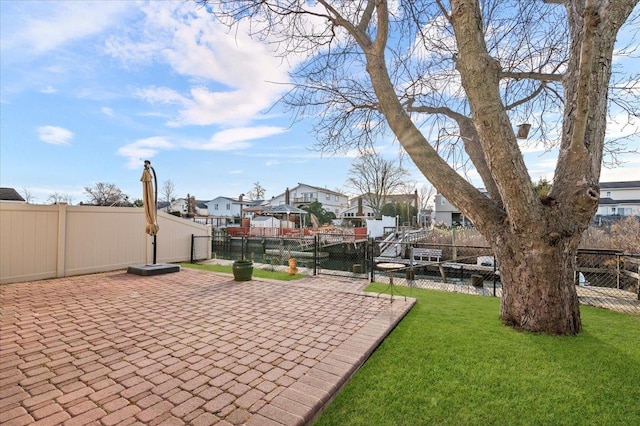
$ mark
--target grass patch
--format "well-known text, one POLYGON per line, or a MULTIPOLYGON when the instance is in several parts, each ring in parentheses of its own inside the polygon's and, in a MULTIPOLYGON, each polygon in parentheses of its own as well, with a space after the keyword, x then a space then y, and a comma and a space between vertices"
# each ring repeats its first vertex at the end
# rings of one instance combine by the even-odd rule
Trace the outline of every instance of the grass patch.
MULTIPOLYGON (((253 272, 253 277, 279 280, 284 281, 289 281, 305 277, 308 275, 302 274, 289 275, 287 272, 271 271, 260 269, 254 267, 253 272)), ((233 274, 232 267, 231 265, 205 265, 186 263, 180 263, 181 268, 182 267, 224 273, 233 274)))
MULTIPOLYGON (((415 306, 340 393, 318 420, 317 425, 413 425, 420 424, 457 425, 480 424, 505 425, 603 425, 640 424, 640 407, 638 403, 640 380, 640 317, 589 307, 581 307, 584 331, 576 337, 561 337, 518 332, 502 325, 499 319, 499 299, 427 290, 403 288, 402 294, 419 299, 415 306)), ((366 290, 383 292, 387 285, 374 283, 366 290)))

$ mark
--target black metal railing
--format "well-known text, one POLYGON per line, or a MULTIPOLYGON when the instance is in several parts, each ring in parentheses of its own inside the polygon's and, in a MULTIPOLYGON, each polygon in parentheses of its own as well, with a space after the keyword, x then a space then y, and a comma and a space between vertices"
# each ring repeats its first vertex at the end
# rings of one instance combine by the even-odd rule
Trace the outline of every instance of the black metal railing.
MULTIPOLYGON (((384 242, 343 236, 335 233, 319 234, 294 238, 286 237, 234 237, 214 233, 211 242, 214 257, 233 260, 244 257, 273 270, 287 270, 289 258, 296 258, 298 267, 310 274, 329 274, 387 282, 393 273, 394 283, 398 285, 454 291, 501 297, 502 291, 499 269, 491 248, 487 246, 388 241, 384 242), (397 267, 391 270, 381 270, 376 266, 381 263, 394 263, 397 267)), ((615 250, 579 250, 576 259, 575 281, 580 299, 582 303, 630 312, 640 313, 640 254, 630 254, 615 250)))

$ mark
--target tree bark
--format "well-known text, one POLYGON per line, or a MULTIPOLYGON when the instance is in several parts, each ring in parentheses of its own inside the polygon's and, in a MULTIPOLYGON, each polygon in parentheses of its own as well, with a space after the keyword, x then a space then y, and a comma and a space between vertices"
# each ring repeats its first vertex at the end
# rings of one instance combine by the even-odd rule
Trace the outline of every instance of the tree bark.
POLYGON ((498 262, 502 282, 501 319, 508 326, 532 332, 542 332, 561 335, 574 335, 582 330, 578 298, 574 282, 575 256, 580 235, 557 241, 554 245, 537 235, 523 235, 515 236, 507 231, 495 238, 493 246, 498 262))

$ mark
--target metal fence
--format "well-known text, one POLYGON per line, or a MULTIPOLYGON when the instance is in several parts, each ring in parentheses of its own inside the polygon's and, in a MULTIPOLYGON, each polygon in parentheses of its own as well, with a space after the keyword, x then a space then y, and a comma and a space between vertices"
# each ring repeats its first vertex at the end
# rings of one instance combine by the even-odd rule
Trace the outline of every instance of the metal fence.
MULTIPOLYGON (((289 258, 295 258, 300 271, 311 274, 330 274, 388 283, 392 281, 394 285, 459 292, 498 297, 502 295, 499 267, 490 247, 446 244, 388 241, 376 241, 369 239, 346 238, 336 233, 326 234, 318 233, 297 238, 273 237, 233 237, 219 232, 212 235, 212 253, 214 257, 234 260, 242 258, 250 259, 268 269, 287 271, 289 258)), ((576 260, 575 283, 581 303, 620 311, 640 314, 640 254, 630 254, 612 250, 579 250, 576 260)))
POLYGON ((231 236, 215 232, 212 238, 212 254, 215 258, 234 260, 245 258, 263 265, 262 267, 273 270, 287 270, 289 259, 293 258, 297 259, 297 266, 309 274, 329 274, 361 278, 366 278, 371 264, 367 251, 371 246, 367 239, 355 239, 351 233, 345 239, 343 235, 332 233, 317 233, 313 235, 297 237, 267 237, 231 236))

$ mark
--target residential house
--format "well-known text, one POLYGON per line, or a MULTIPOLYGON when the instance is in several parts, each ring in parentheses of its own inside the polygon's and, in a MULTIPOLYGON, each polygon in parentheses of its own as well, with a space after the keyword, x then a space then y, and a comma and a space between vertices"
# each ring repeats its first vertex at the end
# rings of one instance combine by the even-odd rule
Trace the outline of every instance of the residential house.
POLYGON ((322 204, 325 211, 334 213, 337 217, 340 211, 348 206, 348 197, 338 192, 324 188, 298 183, 298 185, 272 198, 270 201, 272 208, 282 204, 289 204, 299 208, 303 208, 316 201, 322 204))
POLYGON ((163 202, 158 202, 158 209, 164 211, 168 213, 179 212, 183 216, 189 216, 191 212, 193 216, 207 217, 208 215, 207 202, 205 201, 192 199, 195 203, 193 212, 189 211, 189 198, 178 198, 173 200, 169 203, 163 202))
MULTIPOLYGON (((595 220, 601 221, 603 217, 640 216, 640 181, 625 181, 621 182, 604 182, 600 183, 600 198, 595 220)), ((465 225, 468 221, 457 208, 446 200, 442 194, 435 195, 435 223, 450 226, 455 222, 465 225)))
POLYGON ((625 181, 621 182, 604 182, 600 183, 600 196, 598 208, 596 215, 598 219, 608 216, 640 216, 640 181, 625 181))
MULTIPOLYGON (((461 225, 465 226, 471 223, 458 209, 445 198, 442 194, 439 193, 435 195, 434 221, 435 225, 444 225, 446 226, 461 225)), ((484 192, 484 189, 480 190, 484 192)))
MULTIPOLYGON (((365 195, 361 195, 350 200, 350 206, 340 211, 338 218, 349 222, 355 226, 363 226, 366 220, 375 218, 375 212, 370 206, 365 195)), ((417 193, 412 193, 410 194, 391 194, 386 197, 385 204, 394 203, 407 203, 416 207, 417 208, 417 193)))
POLYGON ((206 203, 209 218, 210 218, 214 227, 223 227, 238 222, 242 215, 242 208, 247 205, 242 196, 238 198, 234 198, 222 196, 219 196, 207 202, 206 203))
POLYGON ((10 202, 25 203, 25 199, 13 188, 5 187, 0 187, 0 200, 3 201, 10 202))

